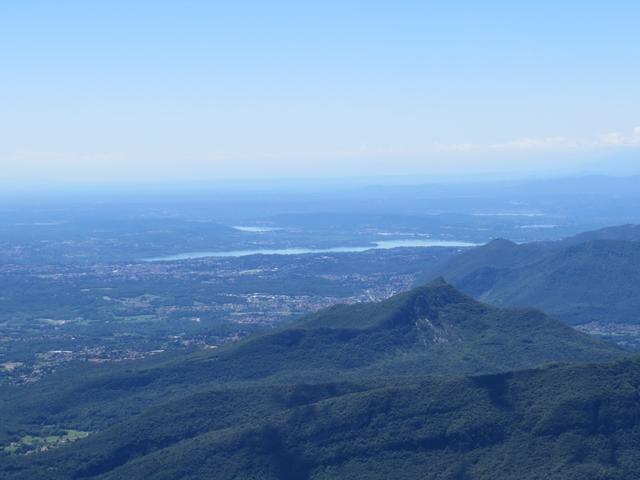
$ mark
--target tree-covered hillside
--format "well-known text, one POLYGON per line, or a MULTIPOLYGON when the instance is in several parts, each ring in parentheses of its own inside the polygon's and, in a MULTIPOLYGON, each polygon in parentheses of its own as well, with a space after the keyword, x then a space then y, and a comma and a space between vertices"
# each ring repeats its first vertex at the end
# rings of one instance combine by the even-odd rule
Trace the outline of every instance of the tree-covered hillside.
MULTIPOLYGON (((406 465, 406 478, 414 478, 425 464, 434 464, 435 472, 447 473, 455 452, 467 454, 507 442, 507 431, 519 436, 523 413, 508 406, 524 400, 511 394, 530 387, 525 384, 531 374, 500 374, 509 370, 528 368, 548 362, 605 362, 625 356, 624 350, 580 333, 536 310, 498 309, 472 299, 441 280, 377 303, 330 307, 278 331, 257 335, 229 346, 188 355, 172 354, 136 362, 88 367, 73 365, 36 383, 0 390, 1 449, 4 453, 2 478, 92 479, 141 478, 193 479, 218 478, 370 478, 375 473, 387 476, 400 465, 406 465), (446 378, 490 373, 495 375, 453 381, 446 378), (64 446, 70 434, 77 441, 64 446), (518 379, 512 390, 508 385, 512 378, 518 379)), ((522 408, 533 398, 528 390, 522 408)), ((545 402, 557 395, 550 390, 545 402)))
POLYGON ((502 239, 495 240, 486 245, 463 253, 430 270, 427 276, 441 275, 457 287, 479 299, 500 306, 536 307, 571 324, 583 324, 596 321, 626 324, 640 324, 640 244, 637 226, 623 226, 584 234, 559 242, 544 242, 519 245, 502 239))
POLYGON ((2 464, 2 479, 50 480, 77 478, 110 480, 152 478, 162 480, 236 479, 322 480, 331 479, 557 479, 640 479, 640 457, 637 452, 640 435, 640 362, 637 358, 606 365, 551 366, 533 370, 451 379, 438 378, 390 380, 362 385, 328 384, 315 386, 267 387, 207 392, 155 408, 72 445, 44 454, 11 458, 2 464))
POLYGON ((553 361, 574 362, 609 361, 626 353, 614 345, 591 338, 535 310, 501 309, 483 304, 461 293, 440 279, 382 302, 328 308, 276 331, 256 335, 235 344, 190 355, 161 356, 143 362, 68 369, 34 384, 15 389, 7 388, 3 398, 7 404, 0 413, 10 423, 18 416, 33 422, 40 417, 57 422, 70 418, 92 418, 91 423, 76 425, 81 431, 102 428, 102 419, 117 419, 156 403, 163 398, 201 389, 203 385, 248 382, 308 383, 399 376, 491 373, 531 367, 553 361))

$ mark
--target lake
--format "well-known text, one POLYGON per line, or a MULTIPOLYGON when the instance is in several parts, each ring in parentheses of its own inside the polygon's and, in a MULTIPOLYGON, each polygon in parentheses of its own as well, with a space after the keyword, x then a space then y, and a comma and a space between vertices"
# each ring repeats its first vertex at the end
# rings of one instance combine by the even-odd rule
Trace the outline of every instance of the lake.
POLYGON ((397 239, 393 240, 385 240, 373 242, 369 245, 363 246, 334 247, 328 248, 290 248, 268 249, 249 249, 239 250, 217 251, 188 252, 145 259, 147 261, 153 262, 158 261, 169 261, 193 259, 212 257, 237 257, 260 254, 265 255, 292 255, 314 253, 355 253, 375 249, 388 249, 404 247, 471 247, 479 245, 474 243, 459 241, 420 239, 397 239))

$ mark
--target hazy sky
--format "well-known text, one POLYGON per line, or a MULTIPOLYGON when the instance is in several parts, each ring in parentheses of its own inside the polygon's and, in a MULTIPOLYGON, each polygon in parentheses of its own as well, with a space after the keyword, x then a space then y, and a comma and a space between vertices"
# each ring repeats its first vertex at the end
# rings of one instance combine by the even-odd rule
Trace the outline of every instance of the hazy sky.
POLYGON ((60 180, 162 180, 237 177, 282 177, 475 172, 582 171, 609 170, 640 173, 640 4, 637 0, 435 1, 188 1, 116 1, 13 0, 0 3, 0 178, 60 180))

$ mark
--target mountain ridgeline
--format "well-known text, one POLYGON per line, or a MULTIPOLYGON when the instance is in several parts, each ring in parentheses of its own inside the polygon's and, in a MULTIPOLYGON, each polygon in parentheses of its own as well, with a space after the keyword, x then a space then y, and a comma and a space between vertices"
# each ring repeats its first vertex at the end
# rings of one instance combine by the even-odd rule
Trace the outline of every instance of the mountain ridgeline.
POLYGON ((500 306, 526 306, 538 308, 571 324, 582 324, 592 322, 631 324, 640 324, 640 225, 624 225, 581 234, 558 242, 537 242, 526 244, 516 244, 507 240, 499 239, 451 258, 431 271, 426 276, 441 274, 456 287, 478 299, 500 306))
POLYGON ((580 480, 627 480, 639 478, 640 458, 636 450, 640 440, 639 360, 629 360, 606 365, 554 366, 532 370, 455 379, 435 378, 363 386, 330 384, 320 386, 270 387, 209 392, 149 411, 68 447, 31 457, 25 466, 14 460, 0 469, 6 479, 57 480, 67 479, 134 480, 152 478, 159 480, 242 479, 281 480, 374 479, 418 479, 532 480, 537 479, 580 480))
POLYGON ((0 478, 63 479, 231 479, 434 478, 527 478, 523 469, 538 477, 561 467, 575 474, 606 471, 616 475, 628 472, 628 450, 638 432, 637 362, 628 361, 605 367, 583 362, 609 362, 626 355, 621 349, 578 332, 536 310, 496 308, 476 301, 440 279, 379 303, 337 306, 318 312, 277 331, 261 334, 222 348, 185 356, 159 357, 144 361, 64 370, 37 383, 2 393, 0 440, 6 444, 26 435, 39 435, 45 426, 91 433, 87 438, 51 451, 24 456, 6 455, 0 467, 0 478), (537 370, 512 372, 554 362, 580 363, 584 366, 547 366, 537 370), (516 464, 501 477, 493 469, 503 467, 511 454, 516 464), (609 457, 591 458, 607 442, 613 442, 609 457), (553 448, 566 440, 570 442, 567 453, 553 448), (576 465, 563 466, 568 455, 576 465), (551 454, 553 462, 541 464, 551 454))

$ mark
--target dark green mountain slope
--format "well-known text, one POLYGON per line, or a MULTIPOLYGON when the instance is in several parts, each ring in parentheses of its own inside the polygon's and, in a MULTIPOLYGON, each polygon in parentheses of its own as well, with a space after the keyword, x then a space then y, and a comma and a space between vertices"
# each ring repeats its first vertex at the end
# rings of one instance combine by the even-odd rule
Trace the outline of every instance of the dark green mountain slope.
POLYGON ((624 352, 613 345, 591 338, 536 310, 501 309, 483 304, 463 294, 441 280, 377 303, 334 307, 317 313, 281 330, 253 337, 228 347, 184 357, 88 370, 80 375, 76 371, 51 377, 0 396, 6 400, 0 415, 10 422, 17 416, 35 422, 42 417, 57 421, 67 418, 92 418, 90 425, 83 424, 81 429, 95 430, 122 416, 136 413, 166 396, 198 391, 210 384, 249 382, 314 382, 410 375, 476 374, 527 368, 551 361, 575 362, 606 361, 621 357, 624 352))
POLYGON ((498 309, 473 300, 441 280, 378 303, 335 307, 317 313, 279 331, 255 336, 233 345, 192 355, 89 368, 79 366, 46 378, 36 384, 0 391, 0 441, 5 444, 26 433, 38 433, 43 425, 58 425, 83 431, 101 431, 113 424, 161 404, 220 387, 235 388, 246 385, 287 384, 329 382, 359 382, 401 376, 487 373, 526 368, 553 361, 572 362, 609 361, 625 354, 621 349, 578 332, 538 311, 498 309))
POLYGON ((249 479, 308 480, 349 479, 466 479, 489 480, 554 479, 571 480, 610 479, 631 480, 640 478, 640 359, 633 359, 606 365, 561 366, 451 380, 434 378, 370 383, 365 387, 334 385, 247 389, 233 392, 213 392, 186 399, 181 406, 169 403, 68 447, 36 456, 9 459, 0 466, 3 479, 99 479, 104 480, 153 478, 159 480, 249 479))
POLYGON ((562 243, 567 244, 573 244, 582 243, 587 241, 600 240, 613 240, 636 241, 640 241, 640 225, 627 224, 623 225, 603 228, 598 230, 581 233, 563 240, 562 243))
POLYGON ((560 242, 549 242, 518 245, 505 240, 495 240, 484 246, 465 252, 453 258, 429 274, 444 275, 455 286, 481 300, 500 306, 525 306, 539 308, 571 324, 579 324, 595 321, 617 323, 640 323, 640 242, 635 241, 608 239, 588 239, 620 236, 632 238, 636 229, 620 226, 620 230, 610 229, 583 235, 560 242), (577 241, 586 237, 588 241, 577 241))

